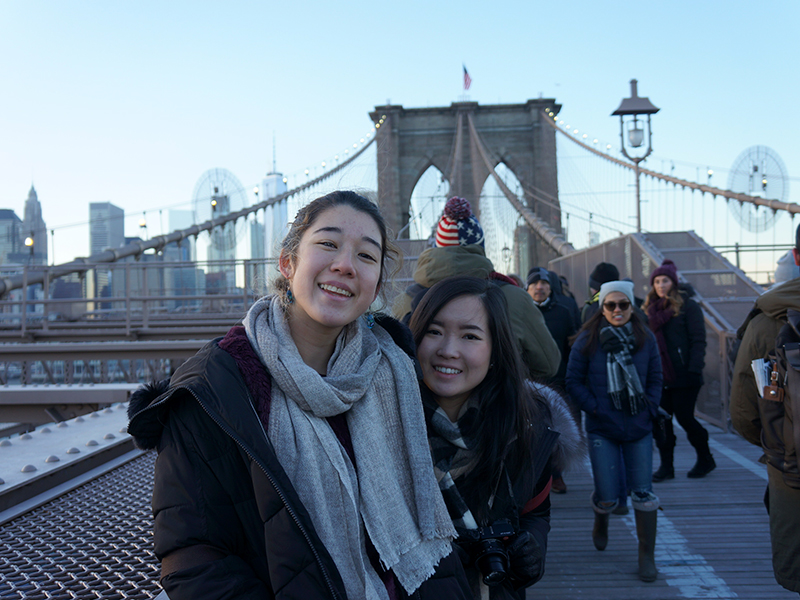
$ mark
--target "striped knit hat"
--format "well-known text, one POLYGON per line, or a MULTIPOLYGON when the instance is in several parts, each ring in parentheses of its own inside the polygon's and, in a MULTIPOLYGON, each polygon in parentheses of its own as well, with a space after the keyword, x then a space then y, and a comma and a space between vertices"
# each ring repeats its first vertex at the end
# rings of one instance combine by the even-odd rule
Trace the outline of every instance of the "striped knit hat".
POLYGON ((437 247, 476 245, 484 246, 484 233, 478 221, 472 212, 470 204, 466 199, 454 196, 447 201, 444 208, 443 214, 438 223, 435 241, 437 247))

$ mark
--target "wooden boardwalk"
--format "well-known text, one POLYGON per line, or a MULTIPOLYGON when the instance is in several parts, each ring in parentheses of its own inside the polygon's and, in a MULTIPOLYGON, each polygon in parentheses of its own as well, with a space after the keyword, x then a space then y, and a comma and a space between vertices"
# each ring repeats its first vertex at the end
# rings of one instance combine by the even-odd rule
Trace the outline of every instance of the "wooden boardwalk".
MULTIPOLYGON (((527 598, 539 600, 668 600, 685 598, 763 600, 797 599, 798 595, 785 589, 775 582, 772 569, 767 517, 763 502, 766 485, 766 468, 758 462, 761 451, 736 435, 708 426, 717 469, 701 480, 687 479, 686 473, 694 463, 694 452, 679 427, 675 461, 677 478, 653 485, 664 509, 659 511, 656 563, 659 573, 657 581, 647 585, 637 578, 637 547, 633 511, 626 516, 611 515, 608 548, 603 553, 594 549, 591 538, 593 515, 589 502, 592 485, 588 459, 584 468, 565 475, 569 493, 551 496, 553 505, 546 574, 540 582, 528 590, 527 598)), ((654 464, 658 467, 658 455, 654 451, 654 464)))

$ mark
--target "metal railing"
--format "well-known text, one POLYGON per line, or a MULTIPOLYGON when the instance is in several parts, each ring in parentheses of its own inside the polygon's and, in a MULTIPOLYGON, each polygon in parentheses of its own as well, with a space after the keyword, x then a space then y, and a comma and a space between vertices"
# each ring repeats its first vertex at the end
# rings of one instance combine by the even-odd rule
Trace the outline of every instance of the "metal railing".
POLYGON ((42 283, 25 284, 22 289, 13 291, 0 302, 0 340, 128 339, 186 337, 194 329, 201 335, 205 334, 204 327, 215 329, 231 325, 241 318, 253 303, 266 292, 266 280, 276 261, 270 259, 188 262, 160 261, 156 255, 144 255, 148 260, 112 264, 86 264, 86 270, 78 276, 53 276, 54 267, 28 266, 22 268, 23 280, 35 272, 42 283))

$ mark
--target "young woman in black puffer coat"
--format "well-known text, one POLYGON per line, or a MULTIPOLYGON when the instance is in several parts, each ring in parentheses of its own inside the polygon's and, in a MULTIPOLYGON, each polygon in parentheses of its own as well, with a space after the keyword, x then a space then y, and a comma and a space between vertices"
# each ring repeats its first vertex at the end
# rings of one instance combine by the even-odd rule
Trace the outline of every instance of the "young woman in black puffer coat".
POLYGON ((137 392, 131 401, 129 431, 141 449, 158 449, 153 496, 155 554, 161 561, 161 583, 171 600, 408 600, 470 599, 471 594, 461 560, 450 545, 456 533, 434 476, 409 331, 395 321, 367 312, 387 280, 386 264, 397 257, 378 207, 355 192, 337 190, 302 207, 282 244, 274 293, 257 301, 244 317, 244 327, 233 327, 225 337, 211 342, 180 367, 167 382, 137 392))
POLYGON ((565 401, 554 390, 525 380, 525 370, 512 334, 503 290, 487 279, 459 276, 443 279, 428 290, 413 313, 410 324, 422 373, 422 398, 436 475, 447 509, 459 534, 456 543, 475 600, 524 600, 526 588, 537 582, 544 574, 550 514, 550 494, 553 466, 564 470, 570 461, 580 462, 583 448, 578 430, 565 401))
MULTIPOLYGON (((706 338, 702 309, 684 290, 679 288, 676 264, 668 259, 650 275, 651 288, 643 307, 648 316, 649 326, 656 336, 662 361, 664 384, 660 406, 671 415, 675 416, 698 454, 696 464, 687 474, 689 478, 702 478, 717 467, 709 449, 707 431, 694 416, 695 405, 702 386, 706 338)), ((671 420, 667 422, 666 440, 658 445, 662 464, 653 475, 653 481, 658 482, 674 478, 673 458, 676 439, 671 420)))

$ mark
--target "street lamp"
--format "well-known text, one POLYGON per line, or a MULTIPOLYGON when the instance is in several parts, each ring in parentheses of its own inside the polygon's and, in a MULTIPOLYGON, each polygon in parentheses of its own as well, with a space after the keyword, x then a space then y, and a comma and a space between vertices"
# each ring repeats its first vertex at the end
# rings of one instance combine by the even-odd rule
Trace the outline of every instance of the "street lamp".
POLYGON ((631 97, 623 99, 617 110, 613 112, 612 116, 620 115, 620 132, 622 153, 635 164, 636 190, 636 208, 637 232, 641 232, 640 187, 640 170, 639 163, 645 160, 652 152, 650 115, 657 113, 660 109, 655 106, 645 97, 639 97, 637 91, 637 80, 633 78, 630 82, 631 88, 631 97), (641 148, 646 138, 647 144, 646 151, 641 155, 633 155, 629 153, 626 147, 635 148, 641 148), (646 131, 640 126, 645 123, 638 118, 646 115, 646 131), (627 125, 627 145, 625 133, 627 125))
POLYGON ((511 255, 512 251, 508 246, 504 246, 501 251, 503 260, 505 264, 506 274, 510 271, 511 255))
POLYGON ((24 239, 24 245, 29 248, 29 255, 28 264, 32 264, 33 260, 34 250, 34 243, 33 232, 32 234, 24 239))

